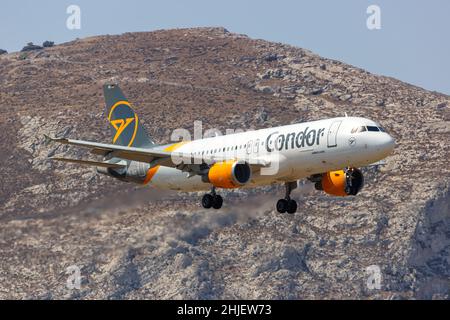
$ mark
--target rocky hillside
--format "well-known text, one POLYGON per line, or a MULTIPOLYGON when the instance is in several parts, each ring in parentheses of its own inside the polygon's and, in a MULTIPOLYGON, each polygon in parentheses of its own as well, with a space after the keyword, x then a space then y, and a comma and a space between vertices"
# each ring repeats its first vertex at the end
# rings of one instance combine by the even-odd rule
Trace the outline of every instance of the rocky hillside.
POLYGON ((107 298, 197 298, 358 299, 426 298, 445 299, 450 298, 450 201, 449 180, 450 97, 413 86, 394 79, 371 74, 355 67, 321 57, 301 48, 249 38, 220 28, 201 28, 149 32, 87 38, 24 54, 14 53, 0 55, 0 144, 1 148, 0 223, 0 298, 77 298, 84 299, 107 298), (46 144, 43 133, 107 142, 111 139, 103 107, 102 84, 109 81, 118 82, 135 107, 149 132, 159 142, 168 142, 173 128, 192 129, 194 121, 202 120, 204 128, 259 128, 342 115, 365 116, 378 121, 396 138, 397 146, 384 167, 366 170, 367 184, 359 196, 342 199, 317 193, 308 182, 293 193, 299 204, 299 212, 294 216, 280 215, 273 208, 282 191, 282 187, 269 187, 246 192, 236 191, 225 193, 225 207, 219 212, 199 209, 200 195, 160 192, 114 181, 77 166, 48 162, 45 158, 55 155, 88 158, 93 156, 71 147, 46 144), (380 289, 368 289, 366 268, 372 265, 380 266, 382 276, 380 289), (67 289, 67 268, 73 264, 81 269, 81 289, 67 289))

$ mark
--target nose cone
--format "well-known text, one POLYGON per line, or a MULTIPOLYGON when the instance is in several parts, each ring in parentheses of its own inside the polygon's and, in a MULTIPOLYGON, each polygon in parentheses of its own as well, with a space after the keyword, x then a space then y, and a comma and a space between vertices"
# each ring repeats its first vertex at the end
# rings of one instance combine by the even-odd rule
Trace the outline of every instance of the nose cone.
POLYGON ((378 143, 378 147, 381 152, 383 152, 383 154, 388 155, 392 152, 395 146, 395 141, 389 134, 385 133, 380 139, 378 143))

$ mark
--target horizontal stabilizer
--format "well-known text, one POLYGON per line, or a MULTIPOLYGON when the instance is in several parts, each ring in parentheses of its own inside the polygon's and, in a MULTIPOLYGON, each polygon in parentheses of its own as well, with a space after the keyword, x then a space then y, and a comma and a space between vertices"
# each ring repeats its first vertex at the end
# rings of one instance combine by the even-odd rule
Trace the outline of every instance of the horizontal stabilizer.
POLYGON ((118 145, 99 143, 80 140, 75 140, 64 138, 53 138, 45 135, 46 140, 51 141, 58 143, 78 146, 90 149, 91 153, 104 156, 110 154, 115 157, 130 160, 145 162, 149 163, 156 158, 166 158, 170 159, 171 153, 169 152, 159 150, 130 147, 118 145))
POLYGON ((53 160, 65 162, 72 163, 89 166, 101 167, 117 169, 126 167, 127 166, 123 164, 113 163, 101 162, 85 160, 71 159, 63 158, 53 157, 48 159, 53 160))

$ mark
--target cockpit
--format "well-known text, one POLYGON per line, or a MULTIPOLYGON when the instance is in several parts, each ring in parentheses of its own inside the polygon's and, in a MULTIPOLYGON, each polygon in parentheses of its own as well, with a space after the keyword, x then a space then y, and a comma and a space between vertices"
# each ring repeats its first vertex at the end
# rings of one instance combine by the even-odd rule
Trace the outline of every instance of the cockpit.
POLYGON ((395 141, 380 124, 370 119, 358 117, 348 117, 343 120, 344 125, 340 127, 342 139, 342 145, 345 145, 354 150, 358 148, 363 148, 365 156, 370 152, 375 152, 377 157, 390 154, 395 146, 395 141))

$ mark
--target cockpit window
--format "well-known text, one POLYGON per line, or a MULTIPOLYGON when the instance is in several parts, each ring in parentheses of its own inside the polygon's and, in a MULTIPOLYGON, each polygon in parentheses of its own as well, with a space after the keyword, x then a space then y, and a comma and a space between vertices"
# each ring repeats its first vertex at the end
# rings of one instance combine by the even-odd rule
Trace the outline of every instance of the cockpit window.
POLYGON ((380 126, 360 126, 352 128, 351 132, 352 134, 362 132, 368 131, 373 132, 386 132, 385 129, 380 126))
POLYGON ((359 126, 361 127, 356 127, 351 130, 351 133, 354 133, 363 132, 367 130, 365 126, 359 126))

